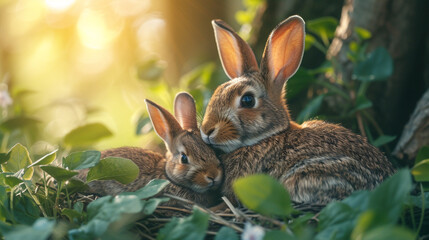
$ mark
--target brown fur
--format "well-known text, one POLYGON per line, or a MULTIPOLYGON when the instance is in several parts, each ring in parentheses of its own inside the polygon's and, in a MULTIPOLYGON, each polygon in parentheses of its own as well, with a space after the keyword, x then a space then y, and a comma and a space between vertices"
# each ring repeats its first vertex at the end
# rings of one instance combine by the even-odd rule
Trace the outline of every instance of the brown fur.
MULTIPOLYGON (((168 185, 163 191, 184 198, 192 200, 204 206, 210 206, 214 205, 220 201, 220 193, 219 188, 223 179, 223 170, 221 165, 213 150, 203 142, 196 124, 196 113, 194 99, 188 93, 180 93, 176 95, 175 104, 175 111, 176 118, 171 115, 167 110, 148 100, 146 102, 150 117, 155 130, 159 136, 163 139, 167 147, 167 151, 164 158, 161 154, 144 149, 132 147, 125 147, 107 150, 102 152, 102 158, 110 156, 127 158, 132 160, 139 168, 140 172, 138 178, 132 183, 125 185, 115 181, 95 181, 89 183, 90 191, 96 193, 103 195, 115 195, 127 191, 135 191, 146 185, 151 180, 156 178, 167 179, 173 184, 168 185), (187 162, 181 160, 182 156, 187 156, 187 162)), ((77 176, 85 181, 88 170, 84 170, 77 176)), ((169 201, 167 205, 176 205, 177 201, 169 201)))
MULTIPOLYGON (((165 164, 167 160, 162 154, 146 149, 135 147, 121 147, 119 148, 109 149, 101 152, 101 158, 112 157, 120 157, 132 160, 139 168, 139 174, 136 180, 128 184, 122 184, 113 180, 97 181, 93 181, 88 184, 90 188, 88 192, 103 195, 116 195, 123 192, 133 192, 143 187, 153 179, 167 179, 165 175, 165 164)), ((212 206, 218 204, 220 198, 219 191, 213 189, 203 193, 198 193, 188 188, 179 186, 175 184, 171 183, 161 193, 167 193, 189 199, 205 206, 212 206)), ((86 169, 81 171, 77 177, 82 180, 86 180, 88 169, 86 169)), ((165 204, 168 205, 175 205, 179 204, 177 201, 171 200, 165 204)))
POLYGON ((368 144, 365 139, 340 126, 318 121, 307 122, 308 127, 298 128, 291 128, 281 133, 266 139, 254 145, 240 148, 233 152, 225 154, 220 158, 226 170, 224 183, 222 192, 230 199, 235 199, 232 189, 232 184, 237 178, 258 173, 266 173, 280 180, 290 192, 292 199, 297 202, 316 203, 327 203, 335 199, 341 199, 349 195, 354 191, 373 188, 394 172, 391 164, 378 149, 368 144), (336 183, 332 186, 327 186, 329 181, 333 182, 333 177, 336 183), (306 160, 316 160, 311 162, 306 164, 306 160), (285 178, 288 173, 292 173, 289 177, 285 178))
MULTIPOLYGON (((240 66, 230 66, 221 53, 228 52, 228 58, 237 58, 250 57, 250 59, 240 59, 232 62, 234 63, 253 61, 251 54, 243 54, 247 48, 223 49, 231 46, 221 44, 227 42, 239 42, 238 47, 246 43, 236 34, 217 34, 217 42, 220 56, 227 70, 233 72, 236 67, 242 74, 221 85, 217 88, 208 105, 201 128, 201 134, 205 142, 225 152, 220 158, 226 170, 222 192, 231 200, 235 199, 232 187, 233 183, 237 178, 257 173, 266 173, 276 178, 289 190, 292 200, 298 202, 324 204, 336 199, 342 199, 355 190, 372 189, 394 172, 392 165, 378 149, 372 146, 363 138, 340 126, 320 121, 309 121, 299 125, 291 120, 284 97, 284 84, 296 71, 300 64, 304 47, 305 28, 303 20, 297 16, 293 16, 279 24, 269 36, 261 63, 260 72, 255 72, 254 68, 246 69, 246 65, 240 66), (256 103, 253 107, 237 105, 246 92, 251 93, 256 103), (225 121, 229 124, 219 124, 225 121)), ((223 22, 219 28, 219 20, 213 23, 216 32, 232 30, 223 22)))

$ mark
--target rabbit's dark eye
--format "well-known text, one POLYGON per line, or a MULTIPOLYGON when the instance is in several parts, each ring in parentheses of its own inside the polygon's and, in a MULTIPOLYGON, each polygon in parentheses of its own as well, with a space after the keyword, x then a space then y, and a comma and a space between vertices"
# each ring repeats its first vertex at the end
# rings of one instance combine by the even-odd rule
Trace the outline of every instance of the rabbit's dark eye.
POLYGON ((240 103, 240 107, 247 108, 251 108, 255 106, 255 99, 253 95, 254 94, 248 93, 244 94, 241 98, 240 103))
POLYGON ((181 163, 184 164, 188 164, 189 162, 187 155, 183 153, 181 153, 181 163))

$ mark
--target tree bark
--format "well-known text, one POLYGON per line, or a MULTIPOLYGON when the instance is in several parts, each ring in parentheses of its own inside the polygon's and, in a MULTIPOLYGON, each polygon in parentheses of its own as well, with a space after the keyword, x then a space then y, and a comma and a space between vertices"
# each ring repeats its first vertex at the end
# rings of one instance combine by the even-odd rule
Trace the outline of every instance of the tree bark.
POLYGON ((420 148, 426 145, 429 145, 429 91, 428 89, 418 103, 410 119, 406 125, 404 129, 400 139, 393 153, 398 159, 402 159, 410 165, 412 161, 416 156, 420 148))
POLYGON ((373 34, 369 42, 369 50, 382 46, 388 50, 394 61, 394 73, 387 81, 373 84, 369 90, 368 94, 374 105, 377 120, 386 134, 399 136, 416 103, 429 85, 427 66, 429 57, 425 48, 429 46, 428 29, 429 13, 429 2, 424 0, 346 0, 343 9, 339 25, 336 31, 336 36, 330 47, 328 56, 336 59, 342 67, 341 75, 345 81, 350 79, 354 67, 347 57, 348 46, 350 42, 357 39, 354 33, 354 27, 360 27, 368 30, 373 34))

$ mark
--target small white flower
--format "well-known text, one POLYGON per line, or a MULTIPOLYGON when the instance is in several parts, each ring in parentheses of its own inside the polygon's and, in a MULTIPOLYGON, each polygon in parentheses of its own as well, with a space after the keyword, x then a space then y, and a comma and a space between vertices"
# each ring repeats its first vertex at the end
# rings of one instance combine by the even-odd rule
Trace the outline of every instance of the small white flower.
POLYGON ((6 108, 7 107, 13 103, 12 99, 9 94, 7 90, 8 89, 3 89, 1 90, 0 91, 0 105, 2 108, 6 108))
POLYGON ((241 236, 241 239, 244 240, 261 240, 264 238, 265 232, 263 227, 257 225, 253 226, 252 225, 251 223, 247 222, 246 221, 244 230, 241 236))

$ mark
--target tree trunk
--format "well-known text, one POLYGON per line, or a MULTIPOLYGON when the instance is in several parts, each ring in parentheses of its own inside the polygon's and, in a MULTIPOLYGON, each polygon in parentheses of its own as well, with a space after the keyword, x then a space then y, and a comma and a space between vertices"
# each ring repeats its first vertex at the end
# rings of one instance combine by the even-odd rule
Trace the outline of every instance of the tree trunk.
POLYGON ((341 75, 346 82, 350 78, 353 70, 352 63, 347 59, 348 44, 355 39, 354 28, 359 27, 369 30, 372 34, 369 44, 369 50, 382 46, 389 50, 394 62, 394 73, 387 81, 373 84, 369 90, 369 98, 373 101, 377 119, 386 134, 399 136, 415 106, 429 84, 428 62, 429 58, 427 48, 429 44, 428 32, 429 28, 429 1, 421 0, 345 0, 339 26, 336 31, 336 37, 333 41, 329 50, 328 56, 336 59, 342 67, 341 75))

